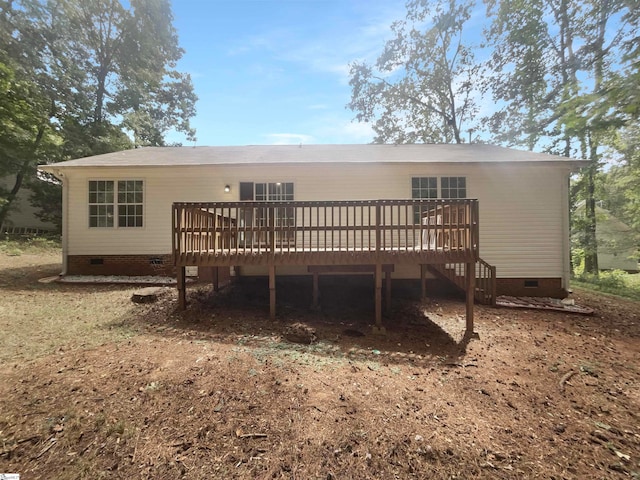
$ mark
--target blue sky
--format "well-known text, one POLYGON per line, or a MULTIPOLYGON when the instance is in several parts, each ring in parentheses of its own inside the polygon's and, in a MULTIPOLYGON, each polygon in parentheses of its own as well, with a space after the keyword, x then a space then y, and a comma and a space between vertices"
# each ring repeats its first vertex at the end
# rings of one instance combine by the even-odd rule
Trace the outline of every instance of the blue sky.
POLYGON ((367 143, 372 141, 373 135, 368 125, 351 122, 354 114, 345 107, 350 98, 348 66, 353 60, 375 59, 390 36, 390 25, 395 20, 403 18, 406 12, 403 0, 173 0, 174 24, 178 31, 181 46, 187 51, 179 64, 180 70, 191 74, 198 97, 197 115, 191 122, 197 130, 197 145, 209 145, 367 143))

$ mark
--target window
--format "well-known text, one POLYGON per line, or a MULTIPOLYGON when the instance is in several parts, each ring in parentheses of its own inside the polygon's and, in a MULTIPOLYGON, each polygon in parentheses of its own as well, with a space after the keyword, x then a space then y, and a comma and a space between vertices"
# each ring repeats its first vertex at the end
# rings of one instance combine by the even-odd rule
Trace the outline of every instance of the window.
MULTIPOLYGON (((264 183, 240 182, 240 201, 274 202, 281 201, 294 201, 294 184, 290 182, 278 182, 264 183)), ((295 225, 295 211, 293 207, 279 207, 274 210, 274 222, 276 227, 289 227, 295 225)), ((269 225, 269 211, 265 208, 254 208, 253 212, 245 214, 245 218, 240 222, 244 225, 251 225, 261 227, 269 225)), ((294 241, 293 232, 285 230, 277 233, 276 243, 281 244, 294 241)), ((259 236, 253 237, 247 233, 247 236, 242 236, 242 240, 257 243, 266 241, 264 236, 259 236)))
POLYGON ((89 181, 89 227, 114 227, 114 181, 89 181))
POLYGON ((441 177, 441 198, 446 199, 459 199, 466 198, 466 177, 441 177))
POLYGON ((142 227, 143 223, 143 182, 138 180, 128 180, 124 181, 118 181, 118 227, 142 227))
MULTIPOLYGON (((459 199, 466 198, 466 177, 412 177, 412 199, 459 199)), ((420 223, 421 213, 419 207, 414 207, 414 223, 420 223)))
POLYGON ((466 177, 439 177, 440 182, 438 186, 438 177, 412 177, 412 199, 434 199, 438 198, 445 199, 462 199, 467 197, 466 186, 466 177))
POLYGON ((438 198, 437 185, 437 177, 413 177, 412 180, 412 199, 433 199, 438 198))
POLYGON ((264 183, 242 182, 240 184, 240 201, 294 201, 294 184, 290 182, 286 183, 284 182, 264 183))
MULTIPOLYGON (((412 177, 412 199, 434 199, 438 197, 437 190, 437 177, 412 177)), ((413 220, 414 224, 419 224, 422 213, 419 206, 415 206, 413 210, 413 220)))
POLYGON ((115 227, 114 217, 117 211, 117 227, 143 227, 143 180, 122 180, 118 181, 108 180, 89 181, 89 227, 115 227))
POLYGON ((293 189, 293 183, 276 182, 272 183, 258 183, 244 182, 240 184, 240 189, 242 193, 241 200, 270 201, 292 201, 294 198, 293 189))

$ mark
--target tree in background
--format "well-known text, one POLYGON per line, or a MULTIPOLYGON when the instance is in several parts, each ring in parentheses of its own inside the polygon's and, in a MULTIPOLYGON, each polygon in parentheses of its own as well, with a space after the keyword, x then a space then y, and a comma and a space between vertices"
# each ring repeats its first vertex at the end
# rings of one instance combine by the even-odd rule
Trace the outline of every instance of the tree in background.
POLYGON ((614 215, 640 233, 640 127, 637 123, 618 131, 615 138, 615 149, 620 153, 618 162, 600 176, 598 185, 600 189, 600 197, 606 200, 605 206, 614 215))
POLYGON ((551 134, 549 127, 553 117, 552 98, 560 95, 560 85, 565 85, 563 91, 570 92, 572 87, 568 80, 569 72, 549 72, 546 53, 552 42, 548 27, 543 18, 544 0, 524 0, 502 1, 486 0, 487 16, 494 19, 485 30, 486 42, 491 48, 491 55, 488 64, 489 75, 483 85, 483 89, 503 106, 483 120, 485 127, 489 129, 495 141, 500 144, 525 146, 529 150, 534 150, 542 138, 551 134), (558 78, 558 74, 565 76, 564 81, 558 78))
POLYGON ((364 62, 353 62, 350 70, 352 94, 348 107, 356 113, 356 120, 373 122, 376 143, 463 143, 463 127, 468 126, 477 110, 472 96, 474 79, 479 72, 471 48, 462 42, 462 34, 474 5, 472 1, 440 0, 436 2, 425 0, 412 0, 407 3, 407 15, 405 20, 394 22, 391 27, 395 37, 387 42, 374 66, 364 62))
MULTIPOLYGON (((607 208, 616 216, 632 227, 636 232, 640 232, 640 166, 640 102, 640 35, 626 37, 622 44, 624 67, 607 85, 609 97, 608 103, 617 106, 612 115, 620 121, 621 128, 616 129, 608 143, 619 155, 617 164, 602 175, 602 196, 606 201, 607 208)), ((629 2, 629 7, 624 18, 629 29, 636 32, 640 30, 640 4, 635 0, 629 2)))
POLYGON ((636 35, 640 28, 640 2, 637 0, 628 0, 626 13, 623 19, 627 24, 629 30, 637 33, 626 38, 623 42, 623 49, 624 54, 623 59, 625 67, 615 79, 609 84, 610 101, 620 106, 620 113, 626 116, 632 122, 637 122, 640 117, 640 35, 636 35))
POLYGON ((38 192, 38 188, 51 189, 51 183, 35 182, 35 169, 38 164, 110 152, 143 145, 164 145, 166 134, 171 131, 182 132, 188 141, 195 138, 189 120, 195 113, 196 99, 190 77, 176 70, 176 64, 184 52, 179 47, 169 0, 132 0, 123 4, 118 0, 0 0, 0 26, 3 46, 0 60, 24 88, 30 88, 29 100, 38 103, 30 117, 18 108, 21 104, 4 99, 3 108, 10 110, 4 121, 12 126, 7 133, 22 128, 22 144, 8 134, 0 138, 0 148, 13 151, 12 156, 2 154, 0 173, 15 176, 15 186, 11 189, 12 195, 3 196, 3 205, 0 209, 0 223, 4 222, 13 200, 27 177, 35 193, 34 198, 51 198, 50 194, 38 192))
POLYGON ((501 58, 494 65, 494 74, 489 80, 489 85, 496 99, 506 105, 490 118, 491 131, 501 140, 511 144, 524 144, 530 149, 539 148, 555 153, 589 160, 589 165, 580 175, 574 189, 574 201, 581 199, 585 201, 585 214, 573 226, 583 230, 581 246, 585 254, 585 270, 594 274, 598 273, 596 232, 596 178, 602 163, 602 147, 610 136, 613 128, 620 126, 620 121, 609 114, 613 105, 607 101, 605 86, 618 72, 622 58, 621 50, 625 38, 633 33, 621 19, 626 8, 623 2, 616 0, 577 1, 571 0, 536 0, 532 2, 509 0, 499 2, 487 1, 488 13, 495 15, 487 36, 494 49, 494 58, 501 58))
POLYGON ((0 176, 12 178, 12 183, 7 189, 0 189, 0 225, 4 224, 11 207, 24 183, 35 175, 35 169, 38 161, 52 154, 60 145, 62 141, 52 120, 55 106, 34 73, 41 66, 38 58, 30 52, 29 46, 14 37, 15 31, 12 27, 13 14, 11 2, 0 2, 0 176))
MULTIPOLYGON (((75 37, 70 47, 73 57, 84 65, 82 69, 84 94, 91 109, 84 113, 94 126, 106 123, 115 124, 117 118, 126 119, 117 126, 131 132, 136 145, 163 145, 166 132, 173 129, 185 134, 188 140, 193 140, 194 133, 189 124, 189 118, 195 114, 195 97, 189 75, 178 72, 174 67, 184 52, 179 46, 176 32, 172 24, 173 18, 169 0, 132 0, 128 10, 117 0, 94 0, 72 1, 68 0, 62 4, 62 10, 75 37)), ((58 7, 59 2, 51 2, 52 9, 58 7)))
POLYGON ((639 42, 637 34, 639 8, 636 0, 485 0, 486 14, 482 55, 488 54, 488 59, 479 65, 474 59, 474 52, 462 43, 462 33, 473 13, 477 19, 477 11, 469 0, 442 0, 435 2, 414 0, 407 2, 407 18, 391 25, 395 37, 386 43, 374 67, 363 61, 351 64, 352 97, 348 106, 356 113, 356 120, 372 122, 377 142, 413 143, 424 142, 462 143, 462 125, 476 127, 472 122, 482 124, 492 142, 588 160, 590 165, 580 174, 574 186, 574 203, 583 199, 586 213, 573 227, 580 229, 586 271, 597 274, 597 243, 595 235, 597 182, 602 169, 602 156, 606 147, 621 147, 620 129, 632 122, 633 112, 638 112, 639 42), (496 110, 482 119, 475 119, 476 107, 473 97, 490 97, 496 110))

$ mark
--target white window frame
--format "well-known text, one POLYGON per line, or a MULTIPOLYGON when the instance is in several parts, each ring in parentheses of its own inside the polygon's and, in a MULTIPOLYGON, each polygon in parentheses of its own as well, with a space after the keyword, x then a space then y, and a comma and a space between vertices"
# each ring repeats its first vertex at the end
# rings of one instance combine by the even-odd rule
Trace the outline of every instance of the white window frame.
POLYGON ((446 199, 463 199, 468 198, 467 193, 467 185, 466 176, 439 176, 439 198, 446 199), (460 190, 464 190, 464 195, 459 195, 460 190), (448 191, 449 195, 445 197, 444 191, 448 191), (457 194, 455 196, 451 196, 451 192, 455 192, 457 194), (445 179, 447 183, 447 187, 443 186, 445 179), (465 186, 460 186, 461 179, 465 186), (455 183, 455 186, 452 184, 455 183))
MULTIPOLYGON (((466 175, 411 175, 410 183, 412 199, 423 199, 427 200, 434 199, 443 199, 447 200, 460 199, 464 199, 468 198, 468 184, 466 175), (436 179, 436 191, 437 195, 435 197, 429 196, 415 196, 416 191, 427 190, 425 191, 433 190, 433 186, 415 186, 414 179, 436 179), (457 193, 464 188, 465 196, 459 196, 451 197, 450 193, 454 188, 457 193), (451 187, 450 185, 451 179, 456 179, 456 187, 451 187), (464 187, 458 187, 459 179, 463 179, 464 187), (448 197, 443 197, 443 188, 449 193, 448 197), (442 187, 443 179, 447 179, 447 187, 442 187)), ((416 206, 414 209, 414 223, 420 223, 420 212, 416 206)))
POLYGON ((88 181, 88 224, 89 228, 114 228, 115 204, 115 183, 113 180, 97 179, 88 181), (106 186, 109 184, 112 185, 110 189, 106 186), (92 184, 95 184, 94 189, 92 189, 92 184), (95 224, 91 223, 95 218, 95 224))
MULTIPOLYGON (((468 198, 468 177, 465 175, 411 175, 410 179, 411 197, 413 199, 464 199, 468 198), (422 197, 414 196, 415 191, 419 189, 414 187, 414 179, 427 179, 425 178, 433 179, 437 179, 437 197, 428 196, 422 197), (461 178, 465 182, 463 187, 456 186, 456 187, 442 187, 443 179, 447 179, 449 181, 452 179, 456 179, 457 184, 461 178), (443 197, 443 189, 451 190, 454 189, 457 191, 464 189, 465 196, 443 197)), ((422 187, 420 189, 431 189, 434 187, 422 187)))
MULTIPOLYGON (((295 197, 295 182, 289 181, 261 181, 257 182, 243 181, 239 184, 252 184, 253 188, 252 200, 245 198, 240 201, 268 202, 289 201, 294 201, 295 197), (287 194, 286 189, 290 187, 290 192, 287 194), (260 193, 258 193, 258 186, 260 186, 260 193)), ((263 227, 269 224, 269 212, 265 209, 256 206, 253 212, 247 215, 241 220, 241 224, 251 225, 263 227)), ((295 209, 292 207, 279 207, 274 210, 275 216, 275 223, 277 227, 288 226, 294 226, 296 221, 295 216, 295 209)), ((287 233, 276 238, 276 244, 282 244, 294 242, 295 238, 287 233)), ((241 235, 241 241, 251 241, 259 243, 265 240, 262 238, 255 238, 251 239, 251 235, 247 236, 241 235)))
POLYGON ((253 201, 265 201, 269 202, 278 201, 293 201, 295 194, 295 187, 294 182, 241 182, 244 183, 253 183, 253 201), (291 193, 287 193, 285 190, 290 184, 291 188, 291 193), (260 187, 264 193, 258 195, 258 187, 260 187), (282 189, 281 192, 277 190, 282 189))
POLYGON ((89 228, 129 229, 134 228, 138 229, 144 228, 145 222, 144 218, 146 193, 144 179, 136 178, 117 179, 109 178, 88 179, 88 224, 89 228), (100 183, 110 183, 112 187, 110 193, 108 188, 104 188, 104 191, 91 189, 93 182, 100 183), (128 186, 126 182, 139 182, 141 186, 141 191, 128 191, 128 186), (92 213, 92 207, 98 207, 96 215, 92 213), (92 226, 92 219, 96 218, 96 222, 92 226), (141 198, 135 198, 137 194, 141 194, 141 198), (121 187, 124 181, 124 192, 121 187), (120 224, 124 218, 124 225, 120 224), (125 195, 124 201, 120 199, 125 195), (133 223, 131 226, 126 223, 133 223), (128 221, 133 218, 133 222, 128 221), (106 220, 101 223, 101 219, 106 220))

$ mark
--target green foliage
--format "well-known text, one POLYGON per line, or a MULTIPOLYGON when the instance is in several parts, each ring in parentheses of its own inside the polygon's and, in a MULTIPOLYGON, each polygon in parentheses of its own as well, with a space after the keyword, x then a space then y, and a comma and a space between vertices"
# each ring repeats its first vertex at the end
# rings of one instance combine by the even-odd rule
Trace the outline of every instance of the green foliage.
POLYGON ((611 141, 612 145, 620 155, 618 163, 601 175, 601 197, 605 202, 606 206, 615 216, 634 229, 636 233, 640 234, 640 183, 640 126, 636 122, 632 122, 624 128, 619 130, 611 141))
POLYGON ((618 270, 600 272, 599 276, 588 274, 576 275, 572 281, 573 285, 584 288, 620 296, 636 300, 640 300, 640 274, 631 274, 618 270))
MULTIPOLYGON (((497 109, 479 123, 490 130, 493 142, 514 145, 586 160, 590 163, 578 176, 572 187, 572 203, 585 202, 585 214, 572 225, 577 245, 583 254, 584 270, 598 274, 595 205, 602 187, 603 146, 612 147, 637 164, 637 157, 631 150, 639 141, 623 144, 615 139, 629 134, 640 114, 640 41, 637 33, 640 23, 637 2, 586 0, 485 0, 487 19, 483 54, 488 52, 488 59, 482 64, 476 62, 473 50, 463 43, 463 32, 476 6, 471 0, 409 0, 406 18, 392 23, 393 38, 388 41, 374 64, 360 61, 350 64, 352 95, 348 107, 356 113, 356 119, 373 123, 376 143, 462 142, 462 127, 475 127, 476 106, 473 99, 482 96, 484 102, 493 101, 497 109)), ((616 193, 624 218, 637 225, 640 207, 637 171, 629 167, 624 169, 624 189, 616 193)))
POLYGON ((619 270, 614 270, 612 271, 603 271, 597 276, 588 273, 584 273, 581 275, 576 277, 576 279, 584 283, 589 283, 600 287, 607 290, 618 290, 626 287, 626 283, 625 279, 628 274, 626 272, 619 270))
POLYGON ((548 127, 544 125, 544 119, 551 117, 553 104, 546 98, 549 94, 551 77, 545 58, 545 52, 549 47, 549 27, 543 16, 546 4, 541 0, 510 0, 502 1, 486 0, 487 16, 495 18, 486 31, 487 42, 493 47, 489 69, 495 73, 487 78, 485 88, 493 93, 494 99, 504 102, 504 106, 484 120, 484 124, 488 127, 499 143, 524 145, 530 150, 534 149, 542 137, 549 134, 548 127))
POLYGON ((577 246, 573 246, 571 250, 571 262, 572 268, 574 275, 579 276, 584 275, 584 258, 585 256, 584 249, 577 246))
POLYGON ((487 78, 487 88, 503 107, 486 120, 496 139, 509 143, 525 145, 530 149, 543 148, 565 155, 589 160, 590 165, 581 172, 573 188, 573 204, 584 200, 586 214, 572 225, 574 232, 581 230, 581 235, 574 235, 584 255, 584 269, 597 275, 598 270, 595 209, 598 175, 602 165, 602 147, 611 137, 612 133, 625 124, 625 119, 616 114, 617 109, 604 94, 606 85, 626 69, 624 50, 626 42, 636 37, 636 31, 619 18, 629 12, 629 5, 616 1, 533 0, 526 3, 521 0, 487 1, 488 13, 494 16, 487 38, 493 49, 493 75, 487 78))
MULTIPOLYGON (((637 34, 623 41, 625 68, 609 82, 607 92, 610 102, 619 106, 618 113, 629 117, 636 120, 640 117, 640 38, 637 34)), ((628 0, 629 7, 622 20, 628 25, 628 28, 635 32, 640 31, 640 5, 637 0, 628 0)))
POLYGON ((46 236, 31 236, 3 234, 0 238, 0 253, 8 255, 17 256, 23 253, 43 253, 47 252, 58 251, 61 245, 59 236, 54 235, 46 236))
POLYGON ((61 139, 55 127, 48 116, 48 101, 36 83, 32 82, 20 66, 0 49, 0 177, 8 177, 11 182, 9 186, 0 190, 0 224, 3 224, 25 179, 34 176, 37 162, 44 158, 60 145, 61 139))
POLYGON ((4 221, 22 184, 29 184, 37 190, 33 198, 45 218, 55 218, 55 213, 51 211, 51 185, 37 186, 36 165, 128 149, 138 145, 163 145, 165 135, 173 130, 183 133, 188 140, 194 140, 194 131, 188 122, 195 113, 196 96, 189 76, 176 70, 176 64, 184 52, 179 46, 169 0, 132 0, 128 2, 117 0, 0 0, 0 176, 12 176, 12 186, 0 194, 0 224, 4 221))
POLYGON ((350 67, 352 94, 348 107, 355 112, 357 120, 374 122, 375 143, 462 143, 462 126, 469 127, 477 109, 472 96, 479 67, 475 62, 472 49, 462 43, 462 37, 465 25, 471 17, 473 1, 440 0, 434 3, 423 0, 412 0, 407 3, 407 15, 405 20, 394 22, 391 27, 395 37, 387 42, 374 66, 364 62, 353 62, 350 67))
POLYGON ((194 133, 189 124, 189 118, 194 115, 196 99, 189 75, 178 72, 175 68, 176 62, 181 58, 183 51, 178 44, 177 34, 172 24, 173 18, 169 0, 156 0, 152 1, 132 0, 128 9, 118 0, 85 0, 66 2, 61 8, 58 2, 47 3, 50 9, 62 8, 59 12, 65 16, 74 35, 72 50, 74 56, 97 67, 84 72, 85 86, 83 93, 92 103, 92 111, 86 111, 85 115, 103 128, 110 123, 130 131, 137 144, 162 145, 167 131, 174 129, 185 134, 188 139, 193 139, 194 133), (131 118, 143 118, 147 121, 132 121, 131 118))
POLYGON ((30 182, 29 187, 31 191, 30 201, 34 205, 39 206, 39 210, 35 214, 41 221, 54 224, 56 228, 55 234, 61 234, 62 230, 62 184, 49 174, 42 174, 43 178, 30 182))

